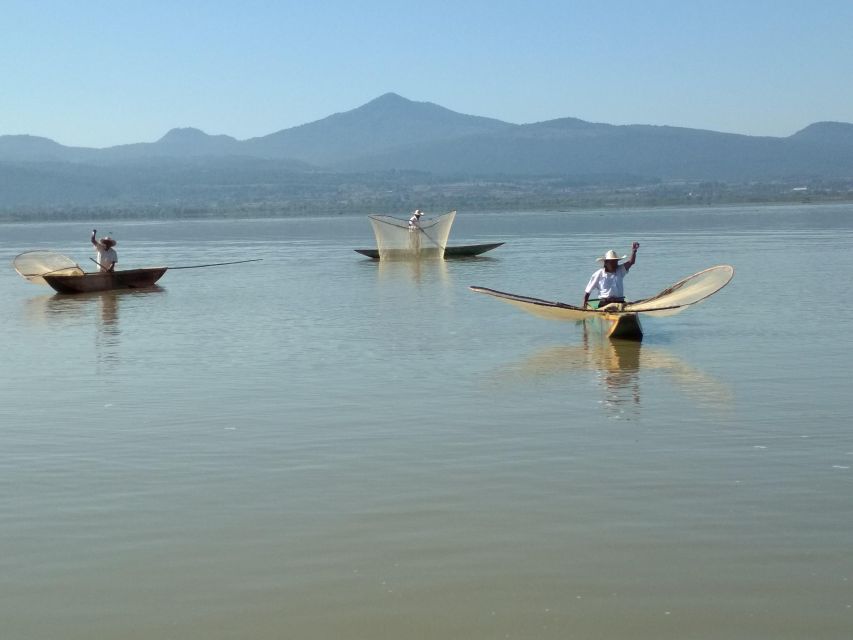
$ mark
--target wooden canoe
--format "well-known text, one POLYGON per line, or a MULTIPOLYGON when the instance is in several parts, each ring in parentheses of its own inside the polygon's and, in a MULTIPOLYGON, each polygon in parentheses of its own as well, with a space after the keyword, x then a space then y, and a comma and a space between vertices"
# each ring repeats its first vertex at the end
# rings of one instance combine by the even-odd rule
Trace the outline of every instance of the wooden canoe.
POLYGON ((100 272, 68 275, 52 274, 44 275, 43 279, 55 290, 60 293, 81 293, 103 291, 118 289, 130 289, 150 287, 156 283, 168 269, 167 267, 156 267, 108 272, 100 272))
MULTIPOLYGON (((472 245, 449 246, 445 247, 444 258, 463 258, 476 256, 501 246, 504 242, 491 243, 472 245)), ((373 259, 380 259, 379 249, 355 249, 356 252, 373 259)))

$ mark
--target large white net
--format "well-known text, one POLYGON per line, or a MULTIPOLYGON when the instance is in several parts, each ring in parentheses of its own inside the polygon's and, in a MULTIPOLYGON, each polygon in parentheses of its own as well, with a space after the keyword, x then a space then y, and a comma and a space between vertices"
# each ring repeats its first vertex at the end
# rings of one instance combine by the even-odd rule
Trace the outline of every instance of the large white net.
POLYGON ((36 250, 20 254, 13 259, 13 266, 20 275, 31 282, 38 284, 47 284, 42 276, 49 274, 64 275, 81 275, 85 272, 70 258, 55 252, 40 250, 36 250))
POLYGON ((640 312, 646 315, 659 317, 674 315, 714 294, 725 286, 733 278, 734 268, 728 265, 721 265, 710 268, 681 280, 652 297, 628 303, 621 307, 614 305, 602 311, 590 308, 581 308, 568 304, 513 294, 475 286, 468 287, 473 291, 493 296, 537 316, 549 319, 578 322, 599 315, 607 314, 612 315, 636 313, 640 312))
POLYGON ((674 284, 652 297, 626 304, 623 310, 629 312, 641 312, 651 316, 668 316, 678 313, 687 307, 698 303, 717 292, 730 282, 734 274, 734 268, 729 265, 719 265, 705 270, 690 276, 674 284))
POLYGON ((376 240, 380 260, 399 259, 442 259, 456 213, 455 210, 441 216, 431 219, 421 218, 418 225, 413 227, 407 221, 387 216, 373 215, 369 216, 376 240))

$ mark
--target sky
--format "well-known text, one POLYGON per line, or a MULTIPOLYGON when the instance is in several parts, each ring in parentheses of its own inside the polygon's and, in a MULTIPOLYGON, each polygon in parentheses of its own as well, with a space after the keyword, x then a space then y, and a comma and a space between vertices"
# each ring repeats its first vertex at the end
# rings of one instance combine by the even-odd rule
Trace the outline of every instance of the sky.
POLYGON ((524 124, 568 116, 603 123, 671 125, 754 135, 787 136, 818 120, 853 122, 853 3, 849 0, 653 0, 619 1, 527 0, 268 1, 0 0, 0 133, 44 136, 70 146, 100 147, 157 140, 173 127, 196 127, 210 134, 226 134, 242 139, 260 136, 353 109, 389 91, 465 113, 524 124))

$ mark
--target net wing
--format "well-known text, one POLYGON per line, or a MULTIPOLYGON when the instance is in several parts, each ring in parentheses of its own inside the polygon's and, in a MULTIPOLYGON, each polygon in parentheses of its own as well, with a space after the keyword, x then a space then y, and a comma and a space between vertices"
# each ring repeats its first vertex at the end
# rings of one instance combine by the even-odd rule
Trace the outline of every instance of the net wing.
POLYGON ((674 315, 682 311, 689 306, 699 303, 725 287, 733 279, 734 269, 731 265, 718 265, 685 278, 650 298, 626 304, 624 311, 633 312, 641 312, 647 315, 660 317, 674 315))
POLYGON ((85 272, 70 258, 62 254, 49 251, 37 250, 23 253, 14 258, 12 264, 17 273, 31 282, 38 284, 47 284, 42 276, 49 274, 64 275, 81 275, 85 272))
POLYGON ((548 319, 562 321, 579 322, 599 314, 597 310, 587 309, 587 310, 564 303, 550 301, 498 291, 484 287, 470 286, 469 289, 474 292, 486 294, 517 307, 536 316, 548 319))

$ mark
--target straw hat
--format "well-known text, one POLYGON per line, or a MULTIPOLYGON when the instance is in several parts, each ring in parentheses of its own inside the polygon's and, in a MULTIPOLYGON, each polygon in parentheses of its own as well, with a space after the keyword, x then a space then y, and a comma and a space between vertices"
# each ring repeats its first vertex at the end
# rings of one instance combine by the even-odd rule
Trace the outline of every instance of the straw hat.
POLYGON ((625 255, 619 257, 615 251, 609 249, 604 256, 596 259, 599 262, 604 262, 610 260, 615 260, 619 261, 624 260, 629 256, 625 255))
POLYGON ((100 239, 100 243, 108 247, 109 248, 115 246, 116 246, 117 242, 109 236, 105 236, 100 239))
POLYGON ((419 217, 423 215, 423 213, 420 209, 416 209, 413 214, 419 217))

